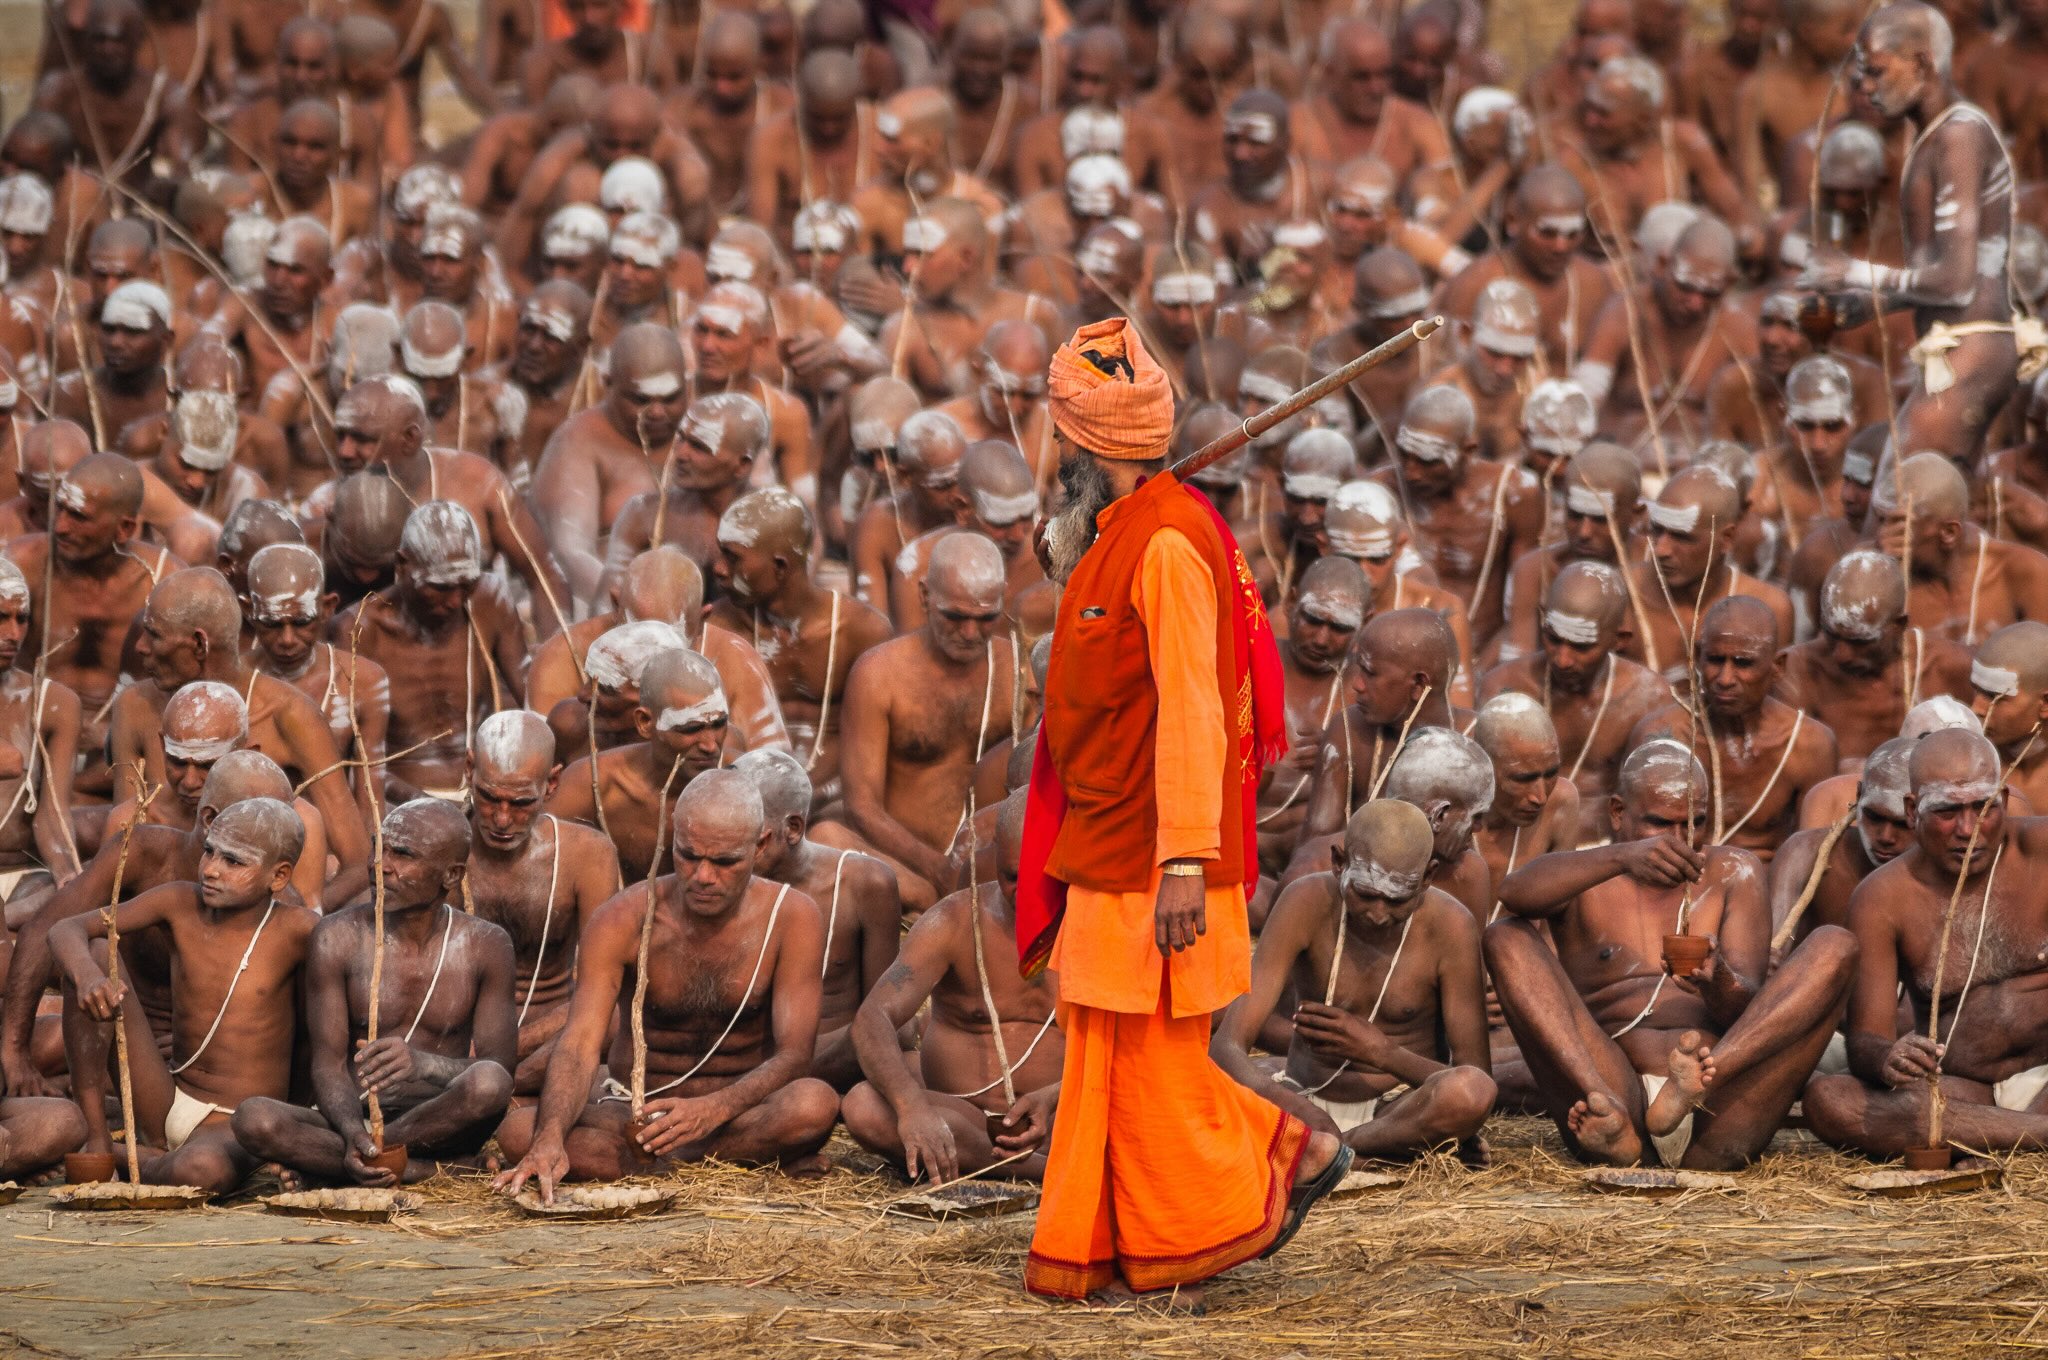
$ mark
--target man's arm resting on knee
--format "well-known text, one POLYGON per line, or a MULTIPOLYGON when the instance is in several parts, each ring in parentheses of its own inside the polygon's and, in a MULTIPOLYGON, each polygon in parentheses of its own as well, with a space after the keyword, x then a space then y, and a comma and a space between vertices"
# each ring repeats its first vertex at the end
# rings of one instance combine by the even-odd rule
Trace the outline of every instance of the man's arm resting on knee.
POLYGON ((9 1093, 19 1094, 31 1085, 25 1078, 34 1068, 29 1059, 29 1041, 38 1004, 53 975, 53 958, 49 936, 54 925, 72 916, 94 910, 110 898, 117 854, 103 851, 66 885, 45 896, 34 917, 20 927, 7 973, 4 1002, 0 1002, 0 1071, 6 1072, 9 1093))
POLYGON ((969 929, 976 928, 971 902, 961 911, 958 899, 922 914, 906 937, 900 955, 860 1006, 851 1027, 852 1041, 864 1076, 896 1115, 906 1166, 913 1178, 922 1171, 938 1181, 950 1180, 958 1173, 956 1149, 949 1128, 930 1103, 928 1091, 899 1042, 898 1031, 917 1012, 946 974, 963 913, 969 929))

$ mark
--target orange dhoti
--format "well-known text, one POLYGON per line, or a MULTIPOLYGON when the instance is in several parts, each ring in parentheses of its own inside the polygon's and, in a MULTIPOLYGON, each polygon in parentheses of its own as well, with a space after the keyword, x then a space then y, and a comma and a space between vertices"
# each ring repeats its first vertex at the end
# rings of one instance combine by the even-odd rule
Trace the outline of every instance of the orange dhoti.
POLYGON ((1195 1283, 1259 1255, 1275 1240, 1285 1220, 1288 1192, 1308 1138, 1308 1128, 1228 1077, 1209 1057, 1210 1017, 1170 1018, 1162 1010, 1142 1016, 1062 1004, 1059 1019, 1067 1047, 1062 1091, 1025 1282, 1032 1293, 1079 1299, 1121 1277, 1133 1290, 1148 1291, 1195 1283))
POLYGON ((1276 1239, 1286 1217, 1287 1197, 1310 1133, 1305 1125, 1230 1078, 1209 1057, 1210 1009, 1175 1016, 1191 1000, 1234 995, 1236 972, 1249 949, 1242 889, 1234 886, 1205 893, 1210 933, 1189 950, 1162 961, 1149 935, 1151 893, 1073 893, 1054 961, 1061 983, 1060 1025, 1067 1046, 1061 1091, 1025 1282, 1033 1293, 1078 1299, 1121 1278, 1134 1290, 1146 1291, 1196 1283, 1261 1254, 1276 1239), (1157 999, 1150 1012, 1126 1008, 1150 989, 1157 999), (1118 1010, 1087 1004, 1076 997, 1113 1002, 1118 1010))

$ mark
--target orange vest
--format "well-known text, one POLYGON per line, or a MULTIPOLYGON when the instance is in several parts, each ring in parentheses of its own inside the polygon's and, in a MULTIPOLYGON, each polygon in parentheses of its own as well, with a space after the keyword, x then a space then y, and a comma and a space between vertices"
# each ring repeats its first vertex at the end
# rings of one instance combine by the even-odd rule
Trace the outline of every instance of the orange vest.
MULTIPOLYGON (((1144 553, 1154 534, 1167 527, 1180 531, 1204 559, 1215 585, 1217 680, 1226 715, 1233 711, 1238 666, 1232 622, 1234 569, 1210 516, 1170 475, 1158 474, 1116 503, 1062 593, 1044 694, 1043 724, 1049 753, 1069 804, 1045 866, 1047 875, 1074 886, 1103 892, 1137 892, 1151 887, 1157 860, 1157 812, 1153 774, 1158 701, 1144 623, 1131 599, 1144 553)), ((1219 859, 1204 867, 1208 887, 1243 884, 1242 752, 1234 731, 1226 743, 1219 859)))

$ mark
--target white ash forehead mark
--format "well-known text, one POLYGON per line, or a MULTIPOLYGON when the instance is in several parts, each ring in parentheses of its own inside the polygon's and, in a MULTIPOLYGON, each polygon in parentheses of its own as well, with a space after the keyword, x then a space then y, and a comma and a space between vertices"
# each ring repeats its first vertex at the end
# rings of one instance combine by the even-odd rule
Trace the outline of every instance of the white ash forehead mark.
POLYGON ((637 395, 653 399, 660 399, 672 396, 681 391, 683 385, 681 376, 672 370, 666 370, 644 376, 634 381, 633 389, 637 395))
POLYGON ((1600 627, 1597 621, 1552 608, 1545 611, 1545 622, 1551 633, 1560 639, 1573 645, 1588 646, 1599 643, 1600 627))
POLYGON ((2020 677, 2016 670, 1989 664, 1974 658, 1971 667, 1971 681, 1974 687, 1987 694, 2002 698, 2017 697, 2020 693, 2020 677))
POLYGON ((655 722, 656 731, 668 731, 729 719, 729 708, 722 690, 714 689, 712 693, 693 704, 677 707, 665 707, 655 722))
POLYGON ((1364 615, 1362 602, 1354 597, 1345 597, 1328 591, 1303 591, 1298 598, 1298 605, 1302 610, 1314 611, 1315 615, 1340 628, 1355 629, 1363 625, 1364 615))

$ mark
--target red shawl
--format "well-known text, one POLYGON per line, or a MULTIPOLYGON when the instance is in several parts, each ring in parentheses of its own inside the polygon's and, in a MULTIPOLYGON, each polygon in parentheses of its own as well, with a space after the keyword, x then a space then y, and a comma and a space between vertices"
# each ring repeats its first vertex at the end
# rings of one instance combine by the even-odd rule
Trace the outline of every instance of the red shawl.
MULTIPOLYGON (((1247 895, 1255 889, 1258 880, 1257 793, 1264 770, 1288 751, 1288 734, 1284 704, 1284 678, 1277 647, 1260 595, 1229 526, 1208 499, 1191 486, 1184 488, 1209 515, 1238 573, 1231 621, 1236 643, 1237 670, 1221 688, 1224 695, 1241 691, 1248 673, 1253 697, 1253 718, 1250 730, 1238 733, 1244 783, 1241 799, 1247 895)), ((1029 979, 1047 967, 1065 908, 1067 885, 1044 872, 1068 802, 1051 759, 1042 723, 1037 738, 1028 793, 1016 903, 1020 972, 1029 979)))

